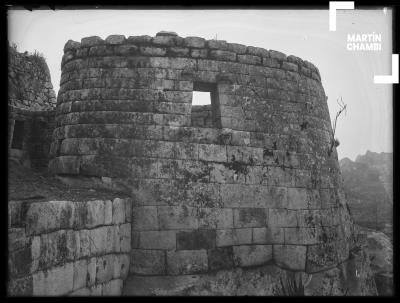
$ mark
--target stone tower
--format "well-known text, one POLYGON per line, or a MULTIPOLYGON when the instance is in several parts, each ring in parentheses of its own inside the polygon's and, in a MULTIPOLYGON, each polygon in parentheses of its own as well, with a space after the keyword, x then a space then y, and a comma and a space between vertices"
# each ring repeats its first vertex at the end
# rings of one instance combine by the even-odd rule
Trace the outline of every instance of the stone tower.
POLYGON ((160 32, 155 37, 145 36, 128 37, 113 35, 104 40, 96 36, 85 38, 79 43, 69 40, 64 47, 61 82, 57 105, 56 128, 53 135, 49 168, 55 174, 77 180, 95 180, 106 187, 117 188, 122 184, 130 189, 133 199, 132 216, 130 277, 125 282, 125 294, 279 294, 290 277, 308 285, 309 294, 329 294, 323 285, 327 279, 335 282, 334 293, 346 293, 349 282, 354 289, 367 289, 365 279, 355 277, 356 266, 351 257, 355 242, 352 223, 343 193, 336 149, 331 149, 332 131, 326 97, 318 69, 310 62, 276 51, 195 37, 182 38, 172 32, 160 32), (192 106, 193 91, 210 92, 210 106, 192 106))

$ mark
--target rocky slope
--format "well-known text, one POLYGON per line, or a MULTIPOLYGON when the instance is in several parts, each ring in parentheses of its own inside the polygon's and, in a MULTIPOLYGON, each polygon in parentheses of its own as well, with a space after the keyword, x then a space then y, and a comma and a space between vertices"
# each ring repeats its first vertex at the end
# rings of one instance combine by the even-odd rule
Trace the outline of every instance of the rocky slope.
POLYGON ((392 242, 389 237, 382 232, 366 228, 361 228, 359 233, 363 234, 366 239, 366 250, 368 253, 370 262, 370 266, 373 273, 378 293, 382 296, 393 295, 393 246, 392 242))
POLYGON ((393 174, 392 165, 392 154, 384 153, 373 153, 368 151, 365 155, 357 157, 355 162, 345 158, 340 161, 340 165, 344 182, 344 186, 349 206, 353 217, 356 223, 362 226, 380 230, 392 225, 393 174))

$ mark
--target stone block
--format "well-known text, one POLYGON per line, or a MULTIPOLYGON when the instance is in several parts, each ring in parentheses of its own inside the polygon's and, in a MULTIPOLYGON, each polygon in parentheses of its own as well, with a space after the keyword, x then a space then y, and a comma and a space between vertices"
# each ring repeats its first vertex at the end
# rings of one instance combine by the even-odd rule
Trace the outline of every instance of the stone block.
POLYGON ((67 244, 67 232, 64 230, 62 230, 46 234, 41 235, 40 246, 40 251, 41 251, 38 265, 42 269, 52 267, 50 266, 64 262, 68 259, 68 253, 69 255, 67 244))
POLYGON ((206 49, 191 49, 190 56, 193 58, 207 58, 208 54, 208 50, 206 49))
POLYGON ((282 228, 272 226, 270 227, 253 228, 253 243, 256 244, 283 244, 284 242, 284 229, 282 228))
POLYGON ((92 286, 94 285, 96 281, 97 265, 97 258, 95 257, 91 257, 93 258, 88 259, 87 269, 86 282, 88 287, 92 286))
POLYGON ((189 55, 189 48, 173 47, 172 47, 168 49, 168 54, 172 56, 180 56, 185 57, 189 55))
MULTIPOLYGON (((25 230, 24 228, 9 228, 8 231, 8 248, 9 252, 10 252, 21 249, 25 247, 28 241, 28 238, 26 237, 25 230)), ((33 239, 37 238, 38 237, 34 237, 33 239)))
POLYGON ((125 215, 126 211, 125 206, 125 202, 123 199, 117 198, 113 200, 113 218, 112 223, 115 224, 120 224, 125 222, 125 215))
POLYGON ((215 247, 216 239, 216 230, 194 230, 192 231, 183 231, 177 232, 176 237, 176 250, 194 250, 207 249, 211 249, 215 247))
POLYGON ((153 230, 158 229, 157 207, 153 206, 144 206, 142 207, 135 207, 133 208, 132 219, 132 228, 139 231, 144 230, 153 230))
POLYGON ((207 250, 182 250, 180 251, 167 251, 167 273, 170 275, 176 275, 193 274, 207 271, 208 267, 207 250))
POLYGON ((123 35, 109 35, 105 40, 106 43, 115 45, 117 44, 121 44, 125 42, 126 40, 125 36, 123 35))
POLYGON ((130 36, 127 38, 127 42, 129 43, 138 44, 147 44, 151 43, 152 39, 152 37, 147 35, 142 35, 140 36, 130 36))
POLYGON ((90 231, 88 230, 82 230, 78 231, 79 233, 79 240, 80 242, 79 247, 79 251, 78 258, 80 258, 85 257, 90 255, 90 242, 91 244, 90 235, 90 231))
POLYGON ((113 279, 120 279, 118 278, 125 279, 129 273, 129 269, 130 259, 128 254, 115 254, 114 257, 113 275, 113 279))
POLYGON ((127 198, 125 200, 124 198, 125 204, 125 222, 130 223, 131 223, 132 219, 132 199, 128 198, 127 198))
POLYGON ((131 248, 131 225, 128 223, 124 224, 121 224, 119 227, 120 241, 120 251, 123 252, 129 252, 131 248))
POLYGON ((76 202, 74 206, 74 213, 73 224, 73 228, 78 230, 86 227, 87 215, 88 210, 87 205, 85 202, 76 202))
POLYGON ((101 296, 102 294, 102 290, 103 284, 97 284, 99 285, 95 285, 90 288, 90 296, 101 296))
POLYGON ((139 248, 146 249, 175 249, 177 241, 176 239, 176 235, 175 231, 144 231, 139 233, 139 248))
POLYGON ((113 204, 111 200, 107 200, 105 201, 104 202, 104 224, 107 225, 111 225, 112 223, 112 208, 113 204))
POLYGON ((213 49, 229 50, 228 49, 228 43, 224 40, 217 40, 213 39, 211 40, 207 40, 207 44, 208 48, 213 49))
POLYGON ((86 37, 81 39, 81 47, 89 47, 97 45, 104 44, 104 40, 97 36, 92 36, 90 37, 86 37))
POLYGON ((277 51, 273 50, 269 50, 270 57, 274 59, 281 60, 286 60, 286 56, 287 57, 284 53, 277 51))
POLYGON ((269 57, 269 53, 268 50, 262 48, 250 46, 248 46, 247 49, 247 53, 251 55, 263 57, 269 57))
POLYGON ((61 266, 55 267, 45 272, 44 271, 40 271, 34 274, 33 275, 33 296, 58 296, 67 294, 73 290, 73 272, 74 266, 72 261, 71 263, 67 263, 61 266))
POLYGON ((74 291, 86 287, 87 278, 88 270, 88 262, 85 258, 81 260, 75 261, 73 264, 73 289, 74 291))
POLYGON ((198 214, 199 224, 199 229, 222 229, 233 228, 233 210, 229 208, 199 208, 198 214))
POLYGON ((236 61, 236 53, 227 51, 219 50, 210 50, 209 54, 210 58, 212 58, 216 60, 229 61, 236 61))
POLYGON ((288 209, 307 209, 309 206, 308 198, 307 189, 303 188, 288 188, 287 196, 288 202, 288 209))
POLYGON ((105 255, 97 258, 96 261, 96 284, 104 283, 109 281, 113 278, 114 268, 114 256, 110 254, 111 255, 105 255))
POLYGON ((275 263, 279 266, 290 270, 301 271, 305 271, 306 259, 306 254, 307 248, 306 246, 292 245, 273 245, 273 254, 275 263))
POLYGON ((36 260, 40 258, 41 252, 41 238, 40 236, 36 236, 32 238, 31 243, 31 255, 33 260, 36 260))
POLYGON ((71 230, 67 230, 66 233, 66 252, 65 250, 67 260, 73 260, 79 256, 80 252, 80 237, 79 239, 80 234, 79 231, 71 230))
POLYGON ((261 59, 263 60, 263 65, 268 67, 275 68, 279 68, 280 66, 280 64, 278 60, 274 58, 265 58, 261 59))
POLYGON ((228 43, 228 50, 235 53, 240 54, 245 54, 246 52, 246 48, 248 48, 244 45, 235 43, 228 43))
POLYGON ((26 216, 27 220, 26 231, 28 235, 39 234, 56 230, 60 228, 60 220, 61 210, 60 203, 53 201, 43 203, 42 202, 30 204, 26 216))
POLYGON ((78 42, 72 40, 68 40, 64 47, 64 52, 71 50, 75 50, 79 48, 81 44, 78 42))
POLYGON ((159 206, 158 209, 159 223, 160 229, 197 229, 198 227, 197 209, 183 205, 181 206, 159 206))
POLYGON ((214 270, 220 270, 232 268, 234 266, 233 257, 233 248, 231 247, 219 247, 221 248, 216 248, 209 250, 208 251, 208 266, 209 270, 213 271, 214 270))
POLYGON ((227 161, 226 156, 226 148, 224 145, 206 144, 199 144, 198 147, 199 155, 198 153, 199 160, 210 161, 221 162, 225 162, 227 161))
POLYGON ((139 48, 135 45, 120 45, 114 49, 115 54, 118 55, 118 54, 124 56, 133 56, 138 54, 138 52, 139 48))
POLYGON ((254 202, 254 189, 252 186, 240 184, 221 184, 221 194, 222 200, 224 207, 229 207, 246 208, 257 207, 254 202))
POLYGON ((17 279, 11 279, 8 281, 7 290, 7 295, 10 296, 32 296, 33 294, 33 279, 31 275, 25 277, 17 279))
POLYGON ((298 70, 298 65, 296 64, 284 61, 282 63, 282 69, 286 69, 285 70, 297 72, 298 70))
POLYGON ((60 209, 60 228, 63 229, 68 229, 73 227, 73 224, 75 213, 74 203, 69 201, 58 201, 58 202, 60 209))
POLYGON ((239 209, 234 209, 233 216, 234 214, 234 227, 242 228, 245 227, 263 227, 267 225, 268 211, 267 209, 259 208, 243 208, 239 209))
POLYGON ((20 277, 28 275, 30 272, 32 261, 31 248, 28 246, 16 251, 10 253, 9 257, 8 258, 8 268, 9 276, 14 278, 15 277, 20 277))
POLYGON ((189 37, 184 38, 184 45, 187 47, 200 48, 204 48, 205 46, 205 42, 206 42, 204 38, 196 37, 189 36, 189 37))
POLYGON ((166 49, 164 48, 153 47, 147 46, 140 46, 139 49, 141 54, 147 56, 165 56, 166 54, 166 49))
POLYGON ((105 219, 105 212, 104 201, 98 200, 94 200, 96 201, 90 201, 86 202, 87 209, 86 226, 87 228, 91 228, 96 227, 102 225, 104 225, 105 219))
POLYGON ((239 62, 247 64, 255 64, 253 65, 261 64, 262 58, 258 56, 248 55, 238 55, 237 57, 239 62))
POLYGON ((259 265, 264 264, 272 260, 272 245, 244 245, 240 246, 233 246, 233 256, 235 265, 243 267, 259 265))
POLYGON ((150 250, 136 249, 132 249, 131 254, 130 273, 134 274, 153 275, 165 275, 165 252, 160 250, 150 250))
POLYGON ((102 296, 120 296, 122 292, 123 282, 123 280, 119 279, 115 279, 105 283, 102 287, 102 296))
POLYGON ((269 209, 268 220, 268 226, 273 227, 295 227, 298 225, 297 220, 297 213, 295 210, 279 209, 269 209))
POLYGON ((115 230, 114 232, 115 227, 113 226, 105 226, 90 230, 89 231, 90 255, 98 255, 110 252, 113 250, 114 246, 114 242, 115 230))
POLYGON ((219 247, 237 245, 247 244, 251 244, 252 242, 252 229, 250 228, 244 228, 240 229, 225 229, 217 230, 216 233, 216 246, 219 247))
POLYGON ((318 242, 319 237, 319 233, 317 228, 311 228, 295 227, 291 227, 289 228, 284 228, 285 240, 285 244, 291 244, 304 245, 317 244, 318 242))

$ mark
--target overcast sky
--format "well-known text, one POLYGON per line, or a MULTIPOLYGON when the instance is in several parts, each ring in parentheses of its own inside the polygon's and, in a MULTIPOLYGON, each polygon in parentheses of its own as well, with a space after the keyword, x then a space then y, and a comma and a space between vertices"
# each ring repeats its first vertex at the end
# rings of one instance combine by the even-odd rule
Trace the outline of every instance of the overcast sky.
POLYGON ((359 154, 363 154, 368 150, 376 152, 392 152, 392 86, 388 84, 373 84, 373 75, 391 75, 392 33, 392 11, 383 9, 341 11, 337 11, 337 32, 329 32, 328 10, 125 10, 41 10, 37 11, 13 10, 8 11, 9 41, 17 44, 19 52, 36 50, 43 54, 49 67, 54 88, 58 92, 61 73, 60 67, 64 44, 70 39, 79 41, 84 37, 96 35, 104 39, 111 34, 122 34, 126 36, 143 35, 155 36, 158 31, 165 30, 177 32, 181 37, 195 36, 214 39, 277 50, 289 55, 294 55, 311 62, 319 68, 332 119, 339 108, 335 101, 341 97, 348 107, 347 114, 339 119, 336 135, 340 142, 338 149, 339 158, 348 157, 353 160, 359 154), (382 51, 359 52, 346 50, 347 35, 352 33, 369 34, 374 33, 382 35, 382 51))

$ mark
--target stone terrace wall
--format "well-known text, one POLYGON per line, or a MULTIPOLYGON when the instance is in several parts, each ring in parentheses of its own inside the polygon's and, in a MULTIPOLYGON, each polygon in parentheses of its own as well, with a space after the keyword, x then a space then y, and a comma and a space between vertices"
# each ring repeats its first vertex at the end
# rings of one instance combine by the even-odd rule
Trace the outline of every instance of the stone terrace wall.
POLYGON ((127 275, 130 262, 129 258, 131 234, 131 200, 117 198, 113 200, 76 202, 62 201, 30 202, 13 201, 9 202, 9 226, 8 230, 9 264, 9 273, 8 294, 14 296, 80 295, 120 295, 123 282, 127 275))
POLYGON ((58 95, 56 124, 51 151, 53 157, 49 166, 53 173, 67 175, 105 177, 115 183, 123 183, 131 189, 134 196, 132 234, 131 273, 141 275, 184 275, 209 272, 235 267, 246 267, 274 263, 281 268, 311 273, 333 268, 347 259, 353 243, 351 222, 342 188, 336 150, 328 152, 332 136, 329 112, 318 69, 312 64, 297 57, 270 50, 196 37, 179 37, 173 34, 159 33, 156 37, 144 36, 127 37, 115 35, 103 40, 98 37, 83 38, 80 43, 71 40, 66 43, 62 63, 61 87, 58 95), (192 90, 199 83, 213 87, 212 111, 214 127, 191 127, 192 90))
POLYGON ((56 103, 56 96, 51 81, 49 69, 44 58, 37 55, 34 55, 19 53, 13 48, 9 46, 8 61, 8 104, 20 108, 31 110, 54 110, 56 103))

